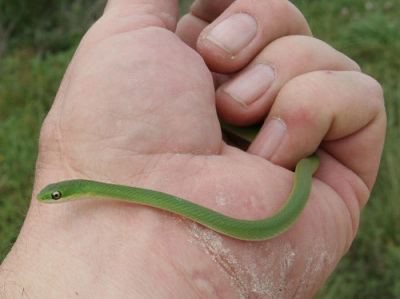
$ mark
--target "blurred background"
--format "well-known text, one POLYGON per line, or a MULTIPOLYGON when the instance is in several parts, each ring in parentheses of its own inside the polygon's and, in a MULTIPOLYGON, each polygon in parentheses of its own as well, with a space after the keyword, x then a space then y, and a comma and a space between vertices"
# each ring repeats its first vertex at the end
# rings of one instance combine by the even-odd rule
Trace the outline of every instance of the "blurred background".
MULTIPOLYGON (((343 0, 298 0, 293 2, 305 15, 315 36, 327 42, 359 63, 363 71, 378 80, 384 88, 388 120, 387 138, 379 176, 369 202, 362 214, 360 230, 350 250, 315 298, 400 298, 400 87, 400 0, 387 1, 343 0)), ((30 202, 39 133, 42 122, 51 105, 65 70, 82 36, 101 14, 105 5, 106 0, 0 0, 0 262, 4 259, 16 238, 21 227, 30 202)), ((181 15, 188 11, 191 1, 180 0, 181 15)))

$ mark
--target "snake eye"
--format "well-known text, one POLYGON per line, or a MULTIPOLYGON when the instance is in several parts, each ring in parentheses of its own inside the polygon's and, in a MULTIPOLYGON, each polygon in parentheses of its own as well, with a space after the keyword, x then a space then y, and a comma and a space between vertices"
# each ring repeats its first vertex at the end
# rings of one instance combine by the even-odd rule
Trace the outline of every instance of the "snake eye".
POLYGON ((52 199, 57 200, 61 198, 61 192, 59 191, 54 191, 51 195, 52 199))

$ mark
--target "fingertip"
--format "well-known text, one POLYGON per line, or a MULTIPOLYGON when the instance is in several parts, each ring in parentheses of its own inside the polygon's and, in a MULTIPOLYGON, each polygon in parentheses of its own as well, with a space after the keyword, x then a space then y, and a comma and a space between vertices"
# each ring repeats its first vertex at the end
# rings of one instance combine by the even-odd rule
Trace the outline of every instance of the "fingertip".
POLYGON ((275 69, 267 64, 261 63, 250 66, 236 75, 236 76, 227 81, 218 88, 216 95, 217 108, 219 115, 229 122, 235 125, 248 125, 260 122, 264 120, 272 103, 271 88, 276 78, 275 69))
POLYGON ((288 1, 272 0, 270 1, 260 1, 251 6, 245 1, 238 1, 234 2, 202 32, 197 43, 197 50, 204 58, 209 68, 213 71, 221 73, 231 73, 239 70, 249 63, 260 50, 268 44, 277 39, 283 36, 294 34, 299 35, 311 35, 308 25, 303 16, 296 7, 288 1), (280 16, 288 16, 284 19, 280 16))
POLYGON ((186 14, 179 21, 175 32, 180 38, 184 42, 189 46, 194 49, 196 49, 196 45, 200 34, 204 28, 208 25, 208 23, 190 14, 186 14))
POLYGON ((276 76, 275 71, 272 67, 267 64, 260 63, 258 64, 252 65, 245 70, 241 72, 231 80, 220 87, 219 90, 220 92, 224 92, 231 96, 233 100, 235 100, 242 104, 244 107, 248 107, 258 100, 259 100, 261 96, 267 92, 272 85, 274 81, 276 76))
POLYGON ((244 13, 237 13, 230 16, 215 26, 210 30, 203 33, 201 41, 208 42, 222 49, 230 59, 234 59, 238 52, 250 43, 252 39, 256 36, 258 27, 257 22, 250 14, 244 13))
POLYGON ((250 44, 257 34, 258 28, 257 21, 250 15, 246 13, 238 13, 230 16, 217 24, 212 24, 210 28, 206 28, 201 34, 197 43, 197 51, 204 57, 207 64, 212 70, 224 73, 230 73, 238 70, 246 63, 241 59, 236 59, 238 54, 250 44))
POLYGON ((248 150, 249 153, 262 157, 268 160, 272 157, 284 138, 286 134, 287 127, 285 123, 282 119, 277 117, 273 117, 265 122, 259 133, 256 138, 251 145, 248 150))

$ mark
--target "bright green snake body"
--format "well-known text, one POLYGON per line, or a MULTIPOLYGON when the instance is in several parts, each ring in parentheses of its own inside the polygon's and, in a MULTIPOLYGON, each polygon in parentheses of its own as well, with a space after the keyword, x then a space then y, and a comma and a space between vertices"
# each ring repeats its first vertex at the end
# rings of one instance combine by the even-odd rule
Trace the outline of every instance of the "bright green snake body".
POLYGON ((295 173, 294 184, 291 195, 281 210, 274 215, 265 219, 253 221, 232 218, 172 195, 150 190, 126 186, 109 184, 94 181, 84 180, 76 180, 64 181, 49 185, 38 194, 37 199, 42 202, 62 202, 73 200, 88 198, 97 198, 114 199, 146 205, 166 210, 183 216, 197 222, 218 232, 234 238, 245 240, 258 241, 265 240, 277 236, 293 225, 303 210, 308 200, 311 188, 312 174, 318 166, 318 157, 314 155, 310 157, 303 159, 297 164, 295 173))
POLYGON ((87 180, 76 180, 64 181, 49 185, 39 192, 37 199, 41 202, 48 203, 61 202, 89 198, 99 198, 119 200, 151 206, 172 212, 183 216, 222 234, 238 239, 252 241, 260 241, 272 238, 284 232, 294 224, 302 212, 308 200, 311 191, 312 179, 312 175, 319 166, 319 157, 314 153, 312 156, 299 161, 296 167, 294 181, 294 185, 291 194, 283 207, 274 215, 265 219, 252 221, 232 218, 175 196, 164 193, 151 190, 119 185, 109 184, 87 180))

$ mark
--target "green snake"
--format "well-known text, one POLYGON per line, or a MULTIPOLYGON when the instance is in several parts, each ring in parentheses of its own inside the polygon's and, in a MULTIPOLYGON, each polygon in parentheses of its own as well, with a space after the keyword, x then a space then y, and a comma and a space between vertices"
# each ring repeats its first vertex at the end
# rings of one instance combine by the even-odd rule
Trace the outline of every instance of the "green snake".
MULTIPOLYGON (((207 208, 178 197, 168 194, 151 190, 127 186, 110 184, 88 180, 73 180, 63 181, 48 185, 38 193, 37 198, 40 202, 47 203, 58 203, 89 198, 99 198, 117 200, 145 205, 161 209, 175 213, 185 217, 222 234, 238 239, 250 241, 260 241, 272 238, 282 233, 291 227, 296 221, 302 212, 308 200, 311 191, 312 179, 313 174, 319 166, 319 157, 314 153, 312 156, 300 160, 296 166, 294 177, 294 183, 292 191, 285 205, 274 215, 268 218, 260 220, 245 220, 232 218, 207 208)), ((250 141, 254 138, 255 134, 248 134, 248 132, 239 132, 238 135, 250 141)), ((235 127, 222 124, 225 130, 235 132, 235 127)))

